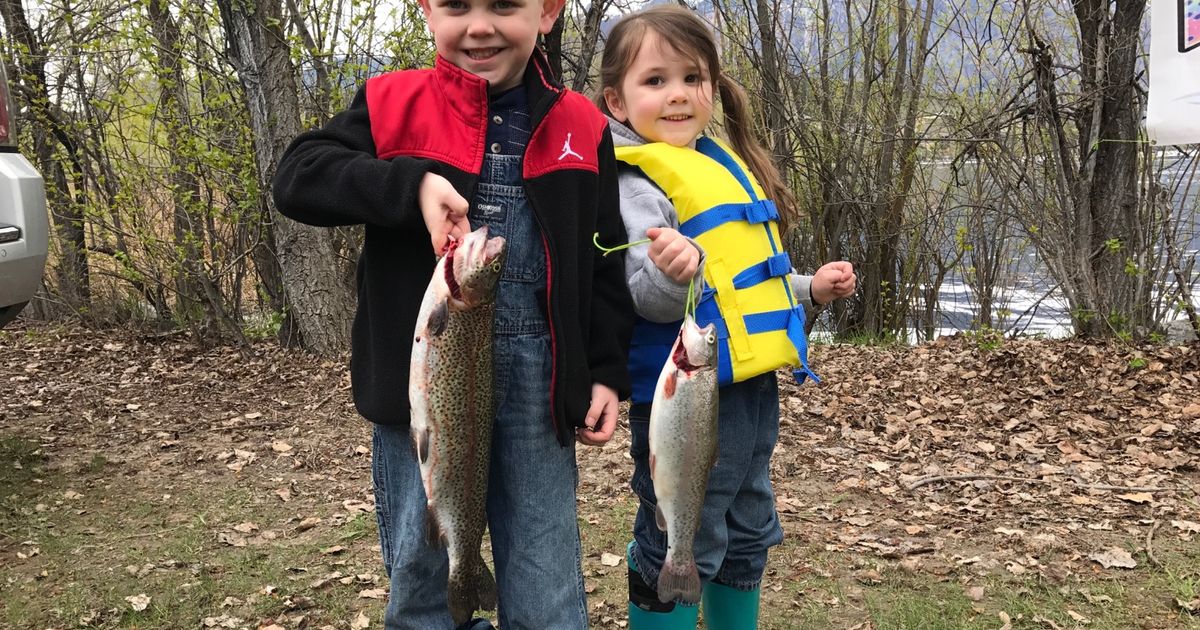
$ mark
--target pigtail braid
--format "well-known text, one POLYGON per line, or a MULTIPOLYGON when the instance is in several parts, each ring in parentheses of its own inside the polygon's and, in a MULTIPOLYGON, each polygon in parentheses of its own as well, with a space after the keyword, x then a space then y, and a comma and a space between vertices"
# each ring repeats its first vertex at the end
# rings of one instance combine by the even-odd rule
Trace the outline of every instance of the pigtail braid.
POLYGON ((743 159, 761 185, 768 197, 776 203, 780 216, 780 229, 785 238, 796 212, 796 202, 794 194, 771 159, 770 155, 756 136, 752 127, 748 98, 743 88, 724 73, 719 73, 716 84, 722 107, 724 128, 732 146, 743 159))

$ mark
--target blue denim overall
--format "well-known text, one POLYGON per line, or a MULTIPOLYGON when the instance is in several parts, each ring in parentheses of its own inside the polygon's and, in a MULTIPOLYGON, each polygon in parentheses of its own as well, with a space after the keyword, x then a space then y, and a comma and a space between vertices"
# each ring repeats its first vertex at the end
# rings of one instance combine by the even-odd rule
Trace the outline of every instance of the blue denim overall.
MULTIPOLYGON (((575 494, 577 477, 574 447, 559 447, 550 416, 551 346, 546 311, 546 255, 541 232, 522 187, 522 157, 531 129, 521 88, 495 99, 489 113, 488 145, 479 184, 469 214, 473 230, 486 222, 490 235, 504 236, 508 245, 506 260, 497 292, 494 350, 496 412, 487 502, 488 521, 499 599, 498 620, 503 629, 571 629, 587 627, 575 494)), ((384 628, 438 630, 454 627, 447 610, 447 552, 430 548, 423 538, 426 499, 407 429, 376 426, 374 442, 374 478, 383 557, 392 583, 384 628)), ((489 627, 484 621, 469 628, 489 627)))

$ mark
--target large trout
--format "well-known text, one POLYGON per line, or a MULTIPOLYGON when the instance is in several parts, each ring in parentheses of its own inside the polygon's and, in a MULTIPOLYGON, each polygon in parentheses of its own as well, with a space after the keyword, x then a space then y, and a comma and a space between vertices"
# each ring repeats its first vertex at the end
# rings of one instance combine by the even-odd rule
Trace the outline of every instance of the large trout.
POLYGON ((660 530, 667 532, 667 553, 657 585, 659 600, 669 602, 677 599, 687 602, 699 602, 701 586, 693 552, 694 538, 699 525, 711 468, 717 456, 717 423, 718 401, 716 337, 712 323, 701 329, 689 314, 685 319, 657 383, 649 421, 650 470, 657 501, 656 520, 660 530))
POLYGON ((500 237, 488 238, 486 225, 451 244, 443 258, 437 264, 419 311, 411 357, 409 389, 412 433, 427 499, 427 535, 431 544, 447 547, 449 555, 448 603, 455 625, 468 621, 476 609, 495 610, 497 584, 479 552, 486 523, 485 509, 493 420, 493 362, 494 296, 505 252, 505 240, 500 237))

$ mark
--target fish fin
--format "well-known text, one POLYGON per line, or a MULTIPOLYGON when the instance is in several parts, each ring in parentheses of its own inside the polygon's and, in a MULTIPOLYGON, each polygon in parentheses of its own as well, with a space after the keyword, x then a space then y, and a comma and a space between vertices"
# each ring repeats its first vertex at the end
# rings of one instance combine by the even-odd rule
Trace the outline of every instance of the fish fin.
POLYGON ((449 299, 444 299, 433 306, 427 321, 426 330, 426 336, 433 337, 440 335, 447 327, 449 316, 449 299))
POLYGON ((413 432, 413 443, 415 447, 417 459, 420 464, 425 464, 429 458, 430 435, 428 428, 413 432))
POLYGON ((431 547, 438 548, 444 548, 446 545, 446 540, 436 514, 432 505, 428 505, 426 513, 426 540, 431 547))
POLYGON ((667 522, 662 510, 661 506, 656 505, 655 510, 655 517, 657 526, 660 531, 667 532, 667 522))
POLYGON ((649 462, 651 478, 653 480, 655 475, 656 463, 656 459, 655 455, 652 451, 649 456, 649 462))
POLYGON ((664 603, 677 600, 687 603, 698 603, 701 595, 701 585, 696 564, 693 559, 683 562, 676 562, 668 555, 659 576, 657 587, 659 600, 664 603))
POLYGON ((674 396, 676 389, 677 372, 675 371, 669 372, 664 380, 663 387, 663 399, 668 400, 674 396))
POLYGON ((498 598, 496 580, 485 562, 480 556, 477 565, 477 571, 475 581, 475 585, 477 596, 479 609, 492 611, 496 609, 498 598))
POLYGON ((476 610, 495 610, 497 601, 497 591, 494 577, 481 556, 477 555, 472 561, 464 563, 460 569, 449 576, 447 588, 448 603, 452 619, 457 626, 468 622, 476 610))

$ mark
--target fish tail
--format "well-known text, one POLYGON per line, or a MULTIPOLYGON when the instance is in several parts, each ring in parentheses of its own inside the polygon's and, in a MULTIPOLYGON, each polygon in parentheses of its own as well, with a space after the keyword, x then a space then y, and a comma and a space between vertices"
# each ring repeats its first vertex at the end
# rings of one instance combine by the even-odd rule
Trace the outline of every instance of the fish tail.
POLYGON ((465 623, 470 620, 476 610, 495 610, 497 601, 497 591, 495 579, 483 559, 477 555, 475 560, 452 570, 448 582, 448 603, 452 619, 456 625, 465 623))
POLYGON ((688 603, 698 603, 701 595, 701 586, 697 568, 694 558, 690 557, 681 562, 668 555, 660 573, 657 586, 659 600, 665 603, 677 600, 688 603))
POLYGON ((479 608, 483 610, 495 610, 497 605, 498 598, 496 581, 490 570, 481 557, 477 564, 475 583, 479 608))

